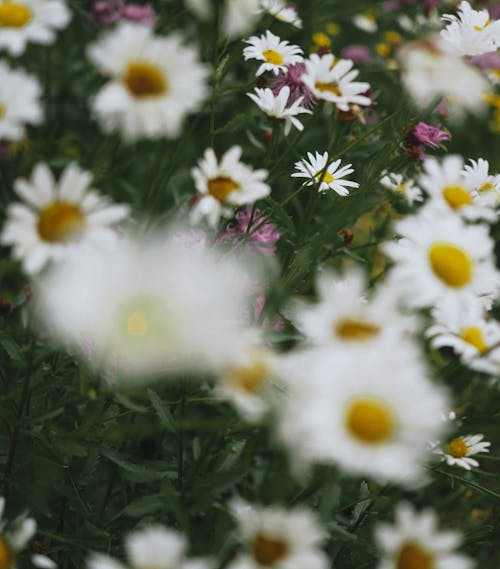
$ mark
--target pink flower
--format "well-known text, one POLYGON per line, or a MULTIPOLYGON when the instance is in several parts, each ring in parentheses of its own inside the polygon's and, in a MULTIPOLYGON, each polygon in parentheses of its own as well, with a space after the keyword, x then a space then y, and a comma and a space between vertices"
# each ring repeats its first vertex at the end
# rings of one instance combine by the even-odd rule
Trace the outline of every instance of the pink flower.
POLYGON ((228 224, 224 234, 216 241, 219 243, 230 241, 234 247, 244 242, 244 252, 258 252, 267 255, 272 255, 276 249, 275 244, 281 238, 281 234, 273 223, 264 223, 265 216, 261 214, 260 209, 255 209, 253 217, 252 216, 253 205, 248 205, 246 210, 238 212, 235 217, 236 222, 228 224))
POLYGON ((500 69, 500 55, 495 52, 490 52, 475 56, 470 59, 470 63, 481 69, 485 70, 494 69, 500 69))
POLYGON ((93 3, 92 8, 92 15, 97 23, 103 25, 110 25, 122 20, 126 20, 152 26, 156 25, 156 15, 153 6, 149 4, 141 5, 132 3, 128 4, 121 0, 98 0, 93 3))
POLYGON ((284 86, 288 86, 290 89, 290 93, 288 101, 289 105, 292 105, 295 101, 301 97, 303 97, 302 106, 308 109, 312 108, 315 102, 313 93, 311 91, 302 81, 302 77, 304 74, 306 69, 304 63, 300 62, 298 63, 287 66, 286 72, 280 71, 275 80, 271 83, 270 87, 274 94, 278 95, 281 90, 284 86))
POLYGON ((341 54, 343 58, 352 60, 354 63, 361 64, 369 64, 373 63, 373 58, 370 51, 366 46, 359 44, 352 44, 347 46, 342 50, 341 54))
POLYGON ((123 18, 132 21, 145 24, 154 27, 156 24, 156 15, 153 6, 149 4, 143 6, 136 4, 125 4, 123 10, 123 18))
POLYGON ((424 151, 425 147, 438 148, 441 141, 448 141, 451 137, 449 132, 441 128, 441 125, 433 126, 423 122, 419 122, 412 130, 402 144, 402 147, 405 151, 410 159, 415 160, 423 160, 427 157, 424 151))

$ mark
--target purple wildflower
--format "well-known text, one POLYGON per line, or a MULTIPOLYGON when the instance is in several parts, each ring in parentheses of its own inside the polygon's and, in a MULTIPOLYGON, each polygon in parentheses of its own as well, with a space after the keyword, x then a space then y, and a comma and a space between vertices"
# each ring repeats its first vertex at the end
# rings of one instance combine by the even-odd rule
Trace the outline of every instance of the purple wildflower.
POLYGON ((128 4, 121 0, 98 0, 93 3, 92 8, 92 14, 95 21, 101 25, 110 25, 122 20, 126 20, 153 26, 156 24, 156 15, 154 9, 151 4, 141 5, 132 3, 128 4))
POLYGON ((360 64, 369 64, 373 63, 373 58, 370 51, 366 46, 359 44, 352 44, 347 46, 342 50, 341 54, 343 58, 351 60, 355 63, 360 64))
POLYGON ((145 24, 154 27, 156 24, 156 15, 153 6, 150 4, 145 5, 133 4, 125 4, 123 8, 123 18, 127 20, 145 24))
POLYGON ((475 56, 470 59, 470 63, 483 70, 500 69, 500 55, 495 52, 490 52, 475 56))
POLYGON ((302 82, 302 76, 305 74, 306 68, 304 63, 301 62, 287 66, 286 72, 280 71, 275 80, 271 83, 270 87, 274 94, 278 95, 281 90, 284 86, 288 86, 290 88, 289 103, 291 106, 298 98, 303 97, 302 106, 308 109, 313 108, 315 101, 314 96, 310 89, 302 82))
POLYGON ((449 132, 441 128, 441 125, 436 126, 430 125, 424 122, 419 122, 412 130, 403 142, 402 147, 411 159, 416 160, 423 160, 427 157, 424 151, 425 147, 438 148, 441 141, 448 141, 451 137, 449 132))
POLYGON ((264 217, 258 209, 255 209, 252 220, 252 213, 253 205, 248 205, 245 211, 238 212, 235 217, 236 222, 227 224, 225 233, 216 241, 219 243, 230 241, 234 247, 244 241, 244 248, 245 252, 258 252, 267 255, 273 255, 276 249, 275 244, 280 239, 281 234, 273 223, 263 223, 264 217))

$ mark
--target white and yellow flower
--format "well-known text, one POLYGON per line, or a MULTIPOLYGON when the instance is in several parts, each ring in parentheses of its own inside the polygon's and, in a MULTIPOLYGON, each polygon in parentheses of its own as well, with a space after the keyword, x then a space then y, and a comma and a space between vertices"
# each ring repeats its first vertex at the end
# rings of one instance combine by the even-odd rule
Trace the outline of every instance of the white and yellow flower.
POLYGON ((128 535, 125 541, 125 547, 128 561, 126 565, 115 559, 103 554, 93 554, 87 562, 87 569, 144 569, 148 568, 163 569, 170 569, 174 567, 180 569, 208 569, 211 564, 201 559, 190 559, 186 557, 187 545, 186 538, 176 531, 157 525, 153 525, 136 531, 128 535))
POLYGON ((494 202, 487 202, 474 187, 471 176, 465 177, 463 173, 464 165, 462 157, 457 155, 448 155, 440 162, 434 157, 427 158, 424 162, 424 171, 419 179, 419 183, 431 198, 431 203, 437 208, 453 212, 467 220, 476 220, 480 219, 492 222, 498 218, 494 208, 494 202))
POLYGON ((500 373, 500 323, 492 319, 488 319, 481 304, 477 302, 465 303, 457 307, 454 303, 441 302, 431 313, 436 323, 427 330, 426 335, 431 338, 431 346, 436 349, 444 347, 452 348, 455 353, 459 354, 463 363, 472 369, 495 376, 500 373))
POLYGON ((123 237, 110 255, 96 252, 78 256, 57 267, 42 280, 39 287, 40 318, 52 337, 63 344, 81 351, 98 371, 108 372, 118 381, 146 380, 181 370, 217 372, 237 350, 244 328, 240 318, 245 305, 245 291, 249 281, 241 266, 210 254, 196 243, 179 246, 178 233, 166 236, 161 235, 147 240, 123 237), (83 340, 93 346, 90 356, 84 352, 83 340))
POLYGON ((456 437, 445 445, 437 447, 434 452, 442 457, 442 460, 446 462, 449 466, 458 466, 470 471, 472 467, 478 468, 479 464, 477 460, 470 457, 483 453, 488 453, 491 442, 483 441, 484 437, 483 433, 475 435, 469 435, 456 437))
POLYGON ((115 243, 117 235, 113 226, 126 218, 129 213, 129 206, 114 204, 91 189, 92 177, 90 173, 82 170, 74 163, 67 166, 57 183, 46 164, 40 163, 35 167, 29 180, 19 179, 15 181, 14 188, 23 203, 15 202, 8 207, 8 217, 0 237, 2 244, 13 245, 13 255, 23 261, 24 270, 29 273, 36 273, 43 269, 49 261, 60 261, 87 248, 101 248, 108 249, 115 243))
POLYGON ((232 215, 232 207, 248 204, 268 196, 271 190, 270 186, 263 181, 267 178, 267 171, 262 169, 254 170, 247 165, 240 161, 242 150, 240 146, 234 146, 224 154, 219 162, 212 148, 206 150, 203 157, 192 171, 192 175, 197 189, 200 195, 200 199, 191 210, 191 222, 197 224, 205 217, 211 226, 215 227, 221 216, 228 217, 232 215))
POLYGON ((393 482, 409 486, 422 481, 423 466, 429 455, 428 441, 438 438, 446 427, 441 418, 449 406, 443 393, 428 380, 422 366, 420 353, 408 343, 399 344, 389 340, 342 349, 331 346, 295 354, 290 357, 283 375, 288 395, 280 411, 279 430, 280 437, 289 449, 296 467, 300 469, 311 463, 335 463, 347 473, 371 477, 381 482, 393 482))
POLYGON ((257 68, 256 77, 267 71, 271 71, 276 75, 282 70, 286 70, 287 66, 303 61, 302 50, 299 46, 289 44, 289 41, 282 41, 278 36, 274 35, 271 31, 267 30, 262 36, 252 36, 244 42, 250 45, 244 48, 243 53, 245 60, 254 59, 265 62, 257 68))
POLYGON ((409 306, 414 307, 432 306, 447 298, 458 305, 476 298, 495 298, 500 286, 500 275, 494 266, 493 255, 493 242, 490 237, 488 227, 484 225, 467 225, 456 215, 426 206, 417 215, 409 216, 395 224, 395 231, 403 238, 398 241, 385 243, 384 250, 395 263, 390 276, 394 285, 409 306))
POLYGON ((431 510, 427 510, 417 513, 409 503, 403 502, 398 504, 395 510, 395 525, 383 524, 377 524, 375 531, 375 539, 382 557, 376 569, 411 569, 415 568, 430 569, 471 569, 474 565, 471 559, 455 551, 460 544, 460 535, 453 531, 439 531, 437 515, 431 510))
POLYGON ((355 15, 352 19, 353 24, 358 28, 368 33, 375 33, 378 29, 378 23, 375 15, 371 12, 363 12, 355 15))
POLYGON ((297 28, 302 28, 302 22, 294 5, 284 0, 261 0, 260 2, 261 10, 268 13, 273 16, 278 20, 292 25, 297 28))
POLYGON ((351 164, 341 165, 341 158, 331 162, 328 152, 320 153, 317 150, 314 155, 310 152, 307 153, 308 160, 303 159, 295 164, 295 169, 298 171, 294 173, 290 177, 306 178, 305 186, 317 186, 320 193, 330 189, 334 191, 341 196, 348 196, 350 187, 355 188, 359 188, 359 183, 349 180, 343 179, 354 171, 351 164))
POLYGON ((322 55, 312 54, 309 59, 305 59, 306 71, 302 78, 303 82, 313 93, 316 99, 328 101, 334 104, 340 111, 348 111, 350 103, 362 106, 371 105, 371 99, 362 93, 367 92, 370 87, 368 83, 354 81, 360 71, 352 69, 353 64, 352 60, 337 59, 331 54, 322 55))
POLYGON ((328 558, 321 548, 325 541, 326 535, 310 511, 303 508, 296 508, 287 510, 276 507, 253 506, 239 499, 233 501, 231 505, 232 512, 238 523, 240 536, 246 551, 240 554, 229 564, 228 569, 289 569, 307 566, 310 569, 326 569, 329 565, 328 558))
POLYGON ((350 269, 350 270, 340 275, 327 271, 320 273, 317 278, 316 285, 319 300, 314 303, 301 300, 294 300, 287 310, 287 316, 304 335, 307 343, 314 346, 338 345, 344 349, 354 346, 367 345, 387 337, 392 337, 394 342, 401 342, 405 336, 410 336, 415 329, 415 320, 411 317, 401 315, 396 303, 397 297, 388 286, 383 286, 368 297, 366 289, 366 279, 361 269, 350 269))
POLYGON ((490 206, 497 206, 500 202, 500 174, 489 174, 489 164, 487 160, 480 158, 476 161, 471 159, 470 164, 466 164, 462 173, 467 184, 471 186, 477 194, 476 201, 480 204, 484 203, 490 206))
POLYGON ((289 105, 290 89, 288 86, 284 86, 276 96, 271 89, 267 88, 263 89, 255 88, 255 94, 251 93, 246 93, 269 117, 284 121, 284 132, 285 136, 289 134, 292 126, 301 131, 305 128, 297 117, 300 114, 311 114, 313 112, 301 106, 304 97, 300 97, 289 105))
POLYGON ((450 14, 444 14, 441 19, 448 24, 441 32, 441 36, 452 49, 459 55, 464 55, 473 56, 496 51, 500 44, 500 21, 491 19, 487 9, 478 10, 474 10, 467 1, 463 0, 459 5, 458 16, 450 14))
POLYGON ((28 43, 47 45, 53 43, 56 37, 56 31, 65 28, 71 20, 71 14, 64 0, 0 0, 0 50, 4 49, 14 56, 19 56, 24 52, 28 43))
POLYGON ((4 62, 0 60, 0 140, 15 141, 21 140, 26 135, 26 125, 31 124, 35 125, 41 123, 43 116, 41 101, 41 87, 37 79, 23 71, 12 69, 4 62))
POLYGON ((385 172, 380 181, 381 185, 388 189, 401 194, 406 198, 408 202, 412 205, 416 202, 423 202, 423 195, 421 190, 417 187, 413 181, 405 178, 402 174, 391 172, 385 172))
POLYGON ((100 71, 110 79, 98 93, 92 103, 92 108, 105 132, 119 131, 128 142, 141 138, 178 137, 186 116, 197 110, 207 94, 207 69, 199 62, 197 54, 193 48, 184 46, 179 36, 156 36, 150 26, 123 23, 88 48, 88 56, 100 71))

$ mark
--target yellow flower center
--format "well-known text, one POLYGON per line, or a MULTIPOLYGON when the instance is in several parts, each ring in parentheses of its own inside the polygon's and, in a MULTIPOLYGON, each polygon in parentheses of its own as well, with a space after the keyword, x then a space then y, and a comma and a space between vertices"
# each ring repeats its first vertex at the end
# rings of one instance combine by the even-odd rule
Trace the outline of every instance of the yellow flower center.
POLYGON ((396 569, 435 569, 435 564, 432 556, 417 545, 413 543, 406 543, 401 549, 397 558, 396 569))
POLYGON ((148 332, 148 324, 144 312, 138 310, 133 312, 127 317, 126 324, 126 328, 128 335, 133 336, 145 336, 148 332))
POLYGON ((481 353, 486 352, 489 348, 486 342, 485 342, 482 330, 478 327, 471 326, 462 328, 460 332, 460 337, 466 342, 472 345, 481 353))
POLYGON ((466 191, 463 187, 455 185, 447 186, 443 189, 442 194, 444 198, 452 209, 455 210, 459 209, 465 205, 469 205, 473 203, 473 201, 470 193, 466 191))
POLYGON ((218 200, 222 202, 226 200, 230 193, 239 188, 239 184, 229 177, 219 176, 215 178, 208 181, 208 193, 218 200))
POLYGON ((490 191, 494 190, 495 186, 490 182, 486 182, 480 186, 478 190, 479 192, 483 192, 490 191))
POLYGON ((265 382, 269 372, 268 368, 264 362, 258 360, 247 366, 241 366, 230 369, 227 375, 227 380, 231 385, 248 393, 253 394, 257 393, 261 387, 265 382))
POLYGON ((480 32, 482 31, 491 24, 491 19, 488 19, 484 25, 484 26, 475 25, 474 28, 475 30, 480 32))
POLYGON ((323 92, 328 92, 333 94, 337 96, 341 96, 341 92, 337 83, 333 82, 334 83, 315 82, 315 87, 318 91, 323 92))
POLYGON ((265 58, 267 62, 272 64, 275 65, 279 65, 283 64, 284 60, 283 56, 278 52, 275 50, 270 49, 262 51, 262 54, 265 58))
POLYGON ((314 176, 318 182, 323 183, 329 184, 334 183, 335 179, 333 175, 327 171, 323 172, 323 170, 321 170, 317 172, 314 176))
POLYGON ((14 2, 5 2, 0 5, 0 27, 17 28, 21 28, 27 25, 32 20, 32 12, 26 5, 14 2))
POLYGON ((366 444, 377 445, 388 441, 394 434, 396 427, 395 418, 392 411, 386 403, 378 399, 370 397, 359 397, 350 402, 345 419, 347 428, 351 435, 361 442, 366 444))
POLYGON ((318 46, 323 47, 328 47, 331 45, 331 41, 329 37, 325 33, 321 32, 316 32, 318 33, 313 34, 312 38, 314 43, 318 46))
POLYGON ((380 333, 380 327, 368 322, 345 318, 337 322, 334 327, 334 334, 345 341, 364 341, 376 336, 380 333))
POLYGON ((273 538, 261 534, 257 534, 252 543, 252 551, 255 558, 260 565, 266 567, 271 566, 282 560, 287 554, 289 549, 287 543, 280 539, 273 538))
POLYGON ((454 439, 447 445, 446 449, 447 453, 456 458, 462 458, 467 455, 468 447, 464 441, 459 437, 454 439))
POLYGON ((471 281, 473 274, 473 261, 468 254, 462 249, 452 244, 446 243, 435 243, 430 247, 429 254, 429 261, 434 274, 447 285, 453 288, 460 288, 465 286, 471 281))
POLYGON ((139 99, 149 97, 156 97, 165 94, 168 90, 168 84, 164 73, 157 65, 144 61, 133 61, 129 63, 123 76, 123 80, 125 85, 132 95, 139 99))
POLYGON ((0 536, 0 569, 13 569, 15 562, 15 556, 13 551, 4 539, 0 536))
POLYGON ((395 190, 396 192, 405 193, 407 188, 407 184, 405 183, 399 183, 395 188, 395 190))
POLYGON ((39 235, 42 240, 53 243, 58 242, 65 242, 76 241, 81 235, 85 228, 85 215, 79 207, 73 204, 63 201, 59 201, 51 204, 40 211, 37 226, 37 230, 39 235))

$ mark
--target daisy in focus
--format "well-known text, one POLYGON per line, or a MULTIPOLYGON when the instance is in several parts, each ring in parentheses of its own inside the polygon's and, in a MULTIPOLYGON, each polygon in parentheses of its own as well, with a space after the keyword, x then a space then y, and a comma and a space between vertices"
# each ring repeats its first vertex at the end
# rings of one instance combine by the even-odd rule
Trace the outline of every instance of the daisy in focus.
POLYGON ((472 178, 463 176, 464 163, 462 157, 457 155, 448 155, 440 162, 434 157, 427 158, 424 162, 424 172, 419 179, 419 183, 431 198, 430 203, 437 208, 453 212, 468 220, 476 220, 480 219, 492 222, 498 218, 494 208, 494 202, 487 203, 485 199, 479 200, 480 195, 471 183, 472 178))
POLYGON ((240 318, 246 306, 245 290, 249 287, 248 276, 241 265, 212 255, 197 242, 180 244, 178 231, 171 235, 160 235, 146 239, 122 238, 111 254, 96 252, 78 256, 55 268, 40 282, 39 291, 41 323, 53 339, 81 353, 95 370, 106 372, 114 381, 143 381, 183 370, 196 372, 201 369, 217 372, 240 346, 239 339, 246 328, 240 318), (82 341, 94 347, 89 357, 82 348, 82 341))
POLYGON ((489 164, 487 160, 480 158, 476 161, 471 159, 469 164, 465 164, 462 174, 466 183, 471 186, 478 195, 476 201, 480 204, 486 204, 495 207, 500 203, 500 174, 489 174, 489 164))
POLYGON ((268 13, 273 16, 278 20, 292 25, 297 28, 302 28, 302 22, 294 5, 286 0, 261 0, 260 4, 263 11, 268 13))
POLYGON ((351 164, 341 166, 341 159, 331 162, 329 158, 328 152, 320 153, 317 150, 314 155, 310 152, 307 153, 308 160, 304 159, 295 163, 295 169, 298 171, 294 173, 290 177, 306 178, 305 186, 317 186, 320 193, 330 189, 334 191, 341 196, 347 196, 350 192, 349 188, 359 188, 359 183, 349 180, 343 179, 354 171, 351 164))
POLYGON ((446 462, 449 466, 458 466, 470 471, 472 467, 479 467, 478 461, 470 457, 483 453, 488 453, 490 450, 491 442, 483 441, 484 437, 483 433, 475 435, 469 435, 457 437, 441 447, 436 448, 434 452, 442 457, 442 460, 446 462))
POLYGON ((48 45, 54 42, 56 37, 56 31, 65 28, 71 20, 71 13, 63 0, 24 0, 18 1, 0 0, 0 50, 5 49, 13 56, 18 56, 24 53, 28 43, 32 42, 37 44, 48 45))
POLYGON ((345 349, 352 346, 366 345, 388 336, 399 343, 405 335, 410 335, 416 328, 414 319, 408 316, 404 317, 397 308, 395 294, 387 287, 381 287, 368 298, 366 294, 366 277, 360 269, 351 269, 341 275, 326 271, 319 274, 315 282, 319 301, 314 303, 298 300, 291 301, 286 315, 304 335, 307 343, 316 346, 336 345, 345 349))
POLYGON ((105 132, 118 130, 128 142, 142 138, 179 137, 186 115, 197 110, 207 94, 207 70, 199 61, 194 48, 184 46, 179 36, 156 36, 150 26, 126 23, 122 23, 88 48, 88 56, 101 73, 111 78, 98 93, 92 103, 92 108, 105 132))
POLYGON ((431 346, 435 349, 446 347, 452 348, 455 353, 459 355, 462 363, 472 369, 495 376, 500 373, 500 323, 492 319, 487 319, 483 306, 478 301, 463 304, 458 307, 442 301, 431 313, 436 323, 427 330, 426 335, 431 338, 431 346))
POLYGON ((91 189, 92 176, 74 163, 67 165, 57 182, 46 164, 40 163, 34 168, 30 179, 17 179, 14 184, 15 191, 23 201, 14 203, 9 206, 7 212, 8 217, 0 236, 0 243, 7 245, 13 245, 13 257, 22 260, 24 269, 27 273, 37 273, 43 269, 49 261, 60 261, 71 255, 75 255, 85 248, 101 248, 108 249, 113 246, 117 238, 117 234, 113 226, 126 218, 130 210, 129 206, 114 204, 91 189))
POLYGON ((377 524, 375 531, 375 540, 382 557, 377 569, 472 569, 474 565, 471 559, 455 551, 460 544, 460 535, 453 531, 438 531, 438 517, 432 510, 425 510, 420 513, 416 512, 410 504, 403 502, 397 505, 395 511, 395 525, 377 524))
POLYGON ((250 45, 243 50, 244 60, 254 59, 265 62, 259 66, 255 76, 259 76, 266 71, 272 71, 276 76, 280 70, 285 70, 288 65, 295 64, 303 61, 302 50, 299 46, 294 45, 290 45, 288 41, 281 41, 279 37, 268 30, 261 37, 253 36, 244 42, 250 45))
POLYGON ((386 188, 392 191, 403 195, 410 205, 413 205, 417 202, 423 202, 423 195, 421 190, 416 186, 412 180, 407 179, 401 174, 390 172, 385 172, 379 183, 386 188))
POLYGON ((277 569, 288 569, 306 566, 310 569, 326 569, 329 565, 328 558, 321 548, 326 536, 310 510, 297 508, 289 510, 273 507, 253 506, 241 500, 234 500, 231 505, 232 512, 238 523, 240 535, 246 551, 240 554, 229 564, 228 569, 264 569, 270 567, 277 569))
MULTIPOLYGON (((0 496, 0 567, 3 569, 16 569, 17 565, 17 559, 34 535, 36 531, 36 521, 23 515, 11 521, 2 518, 5 506, 5 499, 0 496)), ((37 567, 44 569, 55 569, 56 565, 53 561, 44 555, 38 554, 31 555, 31 562, 37 567)))
POLYGON ((409 216, 395 223, 395 231, 403 238, 398 241, 384 243, 384 251, 395 263, 389 277, 408 305, 412 307, 423 307, 435 305, 445 298, 456 305, 483 297, 486 301, 497 296, 500 285, 500 275, 495 266, 493 256, 493 242, 489 235, 489 228, 484 225, 467 225, 457 216, 451 213, 447 214, 426 205, 417 215, 409 216))
POLYGON ((353 64, 351 60, 337 59, 331 54, 322 55, 312 54, 309 59, 305 59, 306 71, 302 78, 303 82, 312 92, 317 99, 333 103, 341 111, 349 111, 349 105, 354 104, 362 106, 367 106, 371 104, 371 99, 364 94, 370 89, 369 83, 353 81, 360 72, 352 69, 353 64))
POLYGON ((441 32, 441 36, 446 42, 457 54, 462 55, 474 56, 496 51, 500 44, 500 21, 492 21, 489 13, 487 9, 478 10, 474 10, 468 2, 464 0, 460 3, 457 16, 450 14, 444 14, 441 19, 448 24, 441 32))
POLYGON ((447 428, 440 417, 449 407, 446 396, 430 382, 422 365, 420 352, 407 342, 399 344, 389 339, 375 343, 353 345, 348 349, 317 348, 290 355, 282 374, 288 395, 280 409, 279 436, 288 448, 299 472, 312 463, 336 464, 346 473, 357 476, 368 476, 382 483, 391 482, 409 486, 420 482, 423 477, 423 466, 429 455, 428 442, 447 428))
POLYGON ((87 569, 143 569, 147 567, 154 567, 158 569, 170 569, 174 567, 180 569, 208 569, 211 564, 201 559, 190 559, 186 557, 187 545, 186 538, 177 532, 158 525, 152 525, 129 534, 125 540, 125 546, 127 557, 126 565, 115 559, 103 554, 94 554, 87 560, 87 569))
POLYGON ((286 137, 293 126, 301 132, 304 128, 303 124, 296 117, 300 114, 311 114, 313 112, 301 106, 304 97, 297 98, 294 102, 290 104, 290 88, 285 85, 276 96, 271 89, 267 88, 263 89, 255 88, 255 94, 251 93, 246 93, 258 106, 263 111, 270 117, 279 120, 284 121, 284 133, 286 137))
POLYGON ((267 178, 267 171, 262 169, 254 170, 247 165, 240 161, 242 150, 240 146, 234 146, 224 154, 219 162, 212 148, 206 150, 203 157, 192 171, 192 175, 200 197, 191 210, 190 214, 191 222, 195 224, 199 223, 202 219, 206 219, 210 226, 215 227, 221 216, 231 217, 233 213, 233 207, 252 203, 269 195, 271 191, 270 186, 263 181, 267 178))
POLYGON ((17 141, 22 139, 26 134, 26 125, 31 124, 35 125, 42 123, 43 113, 41 102, 41 86, 36 78, 24 72, 12 69, 4 62, 0 60, 0 140, 17 141))

